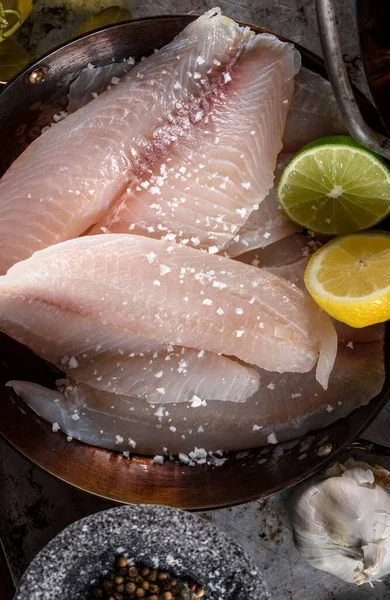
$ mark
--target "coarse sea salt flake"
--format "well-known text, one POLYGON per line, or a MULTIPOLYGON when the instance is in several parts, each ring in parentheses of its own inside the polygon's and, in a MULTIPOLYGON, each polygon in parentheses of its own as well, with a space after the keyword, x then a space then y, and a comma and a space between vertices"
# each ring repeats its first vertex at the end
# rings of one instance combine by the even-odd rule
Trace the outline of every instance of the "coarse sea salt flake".
POLYGON ((216 246, 210 246, 208 249, 208 253, 210 254, 214 254, 219 252, 219 248, 216 246))
POLYGON ((69 365, 68 363, 69 368, 76 368, 80 365, 79 364, 75 357, 72 356, 69 361, 69 365))
POLYGON ((205 351, 203 350, 201 350, 197 355, 198 358, 202 358, 204 355, 205 351))
POLYGON ((154 252, 151 252, 146 254, 146 257, 150 265, 151 264, 155 261, 156 255, 154 252))
POLYGON ((201 55, 199 55, 196 60, 196 63, 200 65, 204 64, 205 62, 205 60, 203 56, 201 55))
POLYGON ((165 393, 165 388, 163 387, 159 388, 156 388, 156 391, 161 394, 164 395, 165 393))
POLYGON ((251 183, 249 182, 244 182, 243 184, 242 182, 242 187, 245 189, 249 189, 251 187, 251 183))
POLYGON ((196 395, 193 395, 192 399, 191 400, 191 407, 198 407, 202 405, 202 399, 196 395))
POLYGON ((267 442, 270 444, 277 444, 278 442, 278 441, 274 432, 273 432, 267 436, 267 442))
POLYGON ((205 305, 211 306, 213 303, 213 301, 211 299, 207 298, 203 300, 202 304, 205 305))
POLYGON ((60 429, 60 427, 58 423, 56 422, 55 421, 52 425, 52 430, 54 433, 59 431, 60 429))
POLYGON ((225 84, 231 81, 232 79, 230 74, 228 73, 224 73, 224 82, 225 84))
POLYGON ((74 421, 76 421, 80 419, 80 417, 77 413, 73 413, 71 417, 74 421))
POLYGON ((179 81, 177 81, 175 82, 173 87, 177 90, 182 89, 182 87, 179 81))
POLYGON ((118 435, 116 435, 115 438, 115 444, 117 445, 123 443, 124 439, 122 436, 118 435))
POLYGON ((159 280, 155 279, 153 282, 153 285, 158 286, 162 285, 161 284, 159 280))
POLYGON ((347 345, 348 348, 353 349, 354 349, 354 345, 352 341, 350 341, 347 345))
POLYGON ((235 333, 236 337, 239 338, 243 336, 245 332, 244 330, 236 330, 235 333))
POLYGON ((272 382, 267 385, 267 389, 271 390, 272 392, 275 388, 274 382, 273 384, 272 382))
POLYGON ((263 428, 261 427, 263 426, 260 426, 256 424, 254 424, 252 428, 252 431, 257 431, 263 428))
POLYGON ((245 311, 241 308, 236 308, 235 311, 237 315, 242 315, 244 312, 245 311))
POLYGON ((155 378, 161 378, 163 374, 163 371, 162 370, 160 371, 159 372, 155 374, 155 378))
POLYGON ((174 426, 170 426, 170 431, 175 432, 176 432, 176 427, 174 426))
POLYGON ((172 271, 171 270, 168 266, 167 266, 163 264, 160 264, 159 268, 160 276, 163 276, 172 271))
POLYGON ((220 307, 219 307, 216 312, 217 312, 218 315, 222 315, 224 314, 224 310, 220 307))

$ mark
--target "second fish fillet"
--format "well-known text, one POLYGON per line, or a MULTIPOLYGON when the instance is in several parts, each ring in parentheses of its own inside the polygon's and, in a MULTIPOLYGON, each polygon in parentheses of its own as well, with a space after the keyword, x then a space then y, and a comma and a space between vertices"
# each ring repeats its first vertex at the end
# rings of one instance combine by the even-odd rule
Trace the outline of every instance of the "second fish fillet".
POLYGON ((158 352, 162 345, 177 345, 238 358, 242 361, 271 371, 306 372, 311 370, 318 361, 317 376, 322 385, 326 387, 337 349, 337 337, 329 317, 319 309, 309 296, 285 280, 267 272, 229 259, 161 241, 134 235, 112 234, 97 236, 88 236, 65 242, 36 253, 31 258, 16 265, 0 280, 0 329, 40 354, 49 357, 56 344, 69 357, 76 347, 82 354, 110 340, 111 345, 121 336, 127 336, 127 348, 132 344, 136 352, 158 352))

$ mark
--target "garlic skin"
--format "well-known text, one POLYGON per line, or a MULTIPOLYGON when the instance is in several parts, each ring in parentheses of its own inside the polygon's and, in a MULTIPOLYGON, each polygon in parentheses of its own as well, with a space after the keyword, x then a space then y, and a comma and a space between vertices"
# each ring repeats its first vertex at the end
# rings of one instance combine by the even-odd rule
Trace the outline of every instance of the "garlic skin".
POLYGON ((322 477, 315 477, 297 488, 290 499, 289 510, 295 544, 301 555, 315 568, 326 571, 347 582, 359 585, 373 582, 390 573, 390 473, 381 467, 375 467, 350 459, 343 465, 337 464, 322 477))

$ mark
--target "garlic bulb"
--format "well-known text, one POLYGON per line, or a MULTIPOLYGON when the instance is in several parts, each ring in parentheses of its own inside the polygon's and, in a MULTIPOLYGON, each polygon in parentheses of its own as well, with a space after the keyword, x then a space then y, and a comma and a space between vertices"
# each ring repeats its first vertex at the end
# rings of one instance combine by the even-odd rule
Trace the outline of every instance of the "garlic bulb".
POLYGON ((387 470, 350 459, 343 465, 337 464, 322 477, 316 477, 298 487, 291 497, 289 509, 295 544, 302 556, 315 568, 329 572, 345 581, 359 585, 372 582, 390 573, 390 474, 387 470))

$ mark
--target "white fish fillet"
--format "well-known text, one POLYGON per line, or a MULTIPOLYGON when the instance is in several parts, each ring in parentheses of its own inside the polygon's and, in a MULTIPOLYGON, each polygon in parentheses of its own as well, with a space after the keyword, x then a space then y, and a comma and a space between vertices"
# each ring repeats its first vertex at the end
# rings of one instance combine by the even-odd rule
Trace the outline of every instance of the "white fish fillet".
POLYGON ((102 352, 101 348, 79 355, 61 366, 75 381, 86 383, 98 389, 128 396, 145 398, 150 404, 162 404, 192 400, 195 404, 205 398, 243 402, 259 389, 259 376, 256 371, 229 358, 212 353, 182 347, 172 346, 168 350, 163 347, 154 352, 144 353, 141 357, 133 352, 128 353, 128 347, 125 352, 116 345, 111 351, 102 352))
POLYGON ((72 386, 66 390, 65 394, 26 382, 9 382, 17 394, 45 419, 52 423, 57 422, 64 432, 87 443, 116 450, 124 450, 144 454, 162 454, 165 447, 171 453, 189 452, 195 447, 211 450, 240 450, 267 444, 269 435, 274 434, 278 442, 286 442, 315 429, 324 427, 367 403, 381 391, 384 381, 383 336, 380 341, 358 344, 352 349, 344 345, 340 346, 334 369, 330 377, 328 390, 324 391, 315 379, 314 372, 305 374, 280 374, 260 371, 261 386, 258 392, 244 403, 230 404, 228 411, 224 402, 208 401, 206 406, 193 407, 186 403, 153 408, 142 400, 98 391, 86 385, 72 386), (74 421, 71 416, 76 410, 80 417, 74 421))
POLYGON ((349 134, 337 106, 330 82, 321 76, 303 67, 295 78, 295 92, 287 119, 283 139, 283 152, 287 153, 296 152, 309 142, 320 137, 342 134, 349 134))
POLYGON ((283 171, 292 158, 294 154, 279 154, 275 174, 275 180, 272 188, 266 197, 260 205, 258 209, 252 211, 248 219, 223 249, 223 252, 230 257, 236 257, 253 249, 262 248, 274 243, 281 239, 291 235, 303 228, 292 222, 286 215, 278 203, 276 190, 281 175, 283 171))
MULTIPOLYGON (((178 103, 186 106, 185 121, 191 129, 204 100, 204 90, 217 87, 220 97, 228 86, 224 77, 231 69, 243 47, 243 42, 255 35, 214 10, 194 21, 171 43, 132 69, 117 86, 99 96, 96 100, 72 114, 35 140, 11 166, 0 181, 0 273, 4 273, 14 263, 30 256, 34 251, 79 235, 86 231, 105 215, 110 204, 119 197, 132 181, 142 182, 149 174, 149 170, 163 163, 162 157, 169 158, 177 142, 176 135, 183 135, 187 144, 192 144, 185 125, 179 130, 170 121, 170 115, 178 103), (199 80, 187 74, 196 72, 200 74, 199 80), (207 81, 204 87, 201 82, 204 77, 207 81)), ((280 90, 293 85, 295 50, 271 37, 269 41, 270 46, 279 48, 287 63, 286 73, 279 66, 271 79, 269 90, 280 90), (284 78, 291 77, 290 83, 284 78)), ((282 106, 274 120, 274 126, 281 136, 287 107, 282 106)), ((277 154, 282 141, 271 138, 269 152, 277 154)), ((273 170, 275 162, 267 155, 265 169, 273 170)), ((263 77, 252 77, 259 85, 268 77, 266 72, 263 77)), ((264 189, 273 178, 270 172, 264 179, 264 189)), ((230 89, 233 94, 236 85, 233 80, 230 89)), ((253 70, 253 63, 249 61, 248 68, 253 70)))
POLYGON ((268 370, 306 372, 314 367, 319 356, 316 375, 325 387, 337 349, 337 337, 330 320, 307 295, 283 279, 259 269, 222 257, 148 238, 132 235, 112 234, 97 236, 88 236, 65 242, 36 253, 29 259, 15 265, 0 281, 0 326, 2 331, 28 346, 41 356, 55 356, 54 348, 59 346, 69 357, 74 350, 87 352, 103 342, 114 348, 120 335, 128 335, 128 345, 132 343, 143 352, 158 351, 162 344, 170 344, 227 355, 268 370))
POLYGON ((122 80, 123 76, 133 68, 135 62, 129 61, 123 61, 119 63, 115 62, 102 66, 94 66, 90 65, 82 70, 74 81, 70 84, 69 88, 67 112, 70 114, 86 105, 109 88, 117 84, 117 79, 122 80))
POLYGON ((258 248, 236 257, 235 259, 246 264, 263 268, 271 268, 284 267, 290 265, 299 261, 303 258, 311 255, 315 250, 319 248, 321 244, 311 239, 304 235, 298 234, 293 234, 269 245, 263 248, 258 248))
MULTIPOLYGON (((254 35, 244 29, 240 50, 224 71, 215 77, 213 64, 207 63, 207 70, 200 73, 197 66, 189 73, 192 81, 197 75, 199 88, 195 101, 189 98, 176 102, 169 123, 153 133, 158 139, 174 134, 176 143, 169 148, 169 156, 162 149, 147 172, 143 172, 141 177, 130 182, 126 192, 118 202, 111 206, 106 216, 91 233, 107 232, 126 233, 130 230, 137 234, 184 243, 199 248, 215 247, 221 249, 245 222, 249 215, 264 199, 272 186, 277 156, 281 149, 286 116, 293 93, 294 77, 300 65, 299 55, 293 47, 270 35, 254 35)), ((165 89, 164 93, 170 95, 174 90, 165 89)), ((184 88, 188 83, 181 81, 184 88)))
POLYGON ((276 188, 281 175, 294 153, 301 149, 305 144, 317 138, 339 134, 348 134, 347 129, 339 112, 331 85, 325 78, 303 67, 296 76, 294 94, 287 118, 283 139, 283 153, 279 155, 275 175, 274 185, 266 198, 257 210, 252 212, 246 223, 242 227, 224 249, 230 257, 235 257, 256 248, 261 248, 297 231, 302 228, 290 221, 278 207, 276 188))
MULTIPOLYGON (((261 250, 258 250, 239 257, 238 260, 263 268, 272 273, 284 278, 305 291, 304 274, 310 255, 321 246, 320 242, 312 240, 306 236, 295 234, 261 250)), ((352 350, 355 343, 360 344, 374 342, 383 342, 385 334, 385 325, 381 323, 363 328, 354 328, 332 319, 334 325, 338 336, 339 344, 344 345, 350 344, 352 350)))

